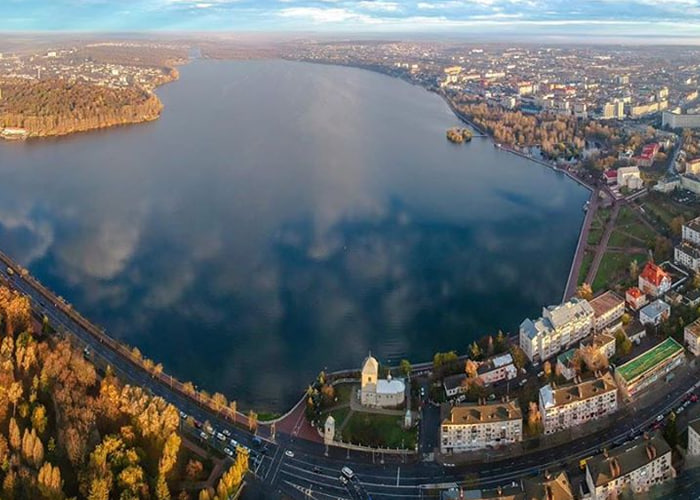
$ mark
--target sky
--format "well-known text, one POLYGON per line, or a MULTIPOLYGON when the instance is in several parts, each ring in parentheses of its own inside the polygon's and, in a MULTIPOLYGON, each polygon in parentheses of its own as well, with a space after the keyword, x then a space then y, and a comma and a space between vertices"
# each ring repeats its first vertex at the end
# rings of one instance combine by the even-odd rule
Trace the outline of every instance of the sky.
POLYGON ((0 0, 0 32, 31 31, 81 31, 104 32, 145 31, 261 31, 430 32, 530 34, 547 34, 610 35, 644 37, 674 36, 700 39, 700 0, 0 0))

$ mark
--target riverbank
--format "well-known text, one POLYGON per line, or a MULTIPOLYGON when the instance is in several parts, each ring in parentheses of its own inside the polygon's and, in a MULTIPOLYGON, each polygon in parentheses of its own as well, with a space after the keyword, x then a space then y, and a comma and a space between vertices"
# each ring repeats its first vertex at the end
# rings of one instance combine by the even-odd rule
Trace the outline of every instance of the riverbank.
MULTIPOLYGON (((118 88, 104 87, 91 84, 75 84, 61 80, 45 80, 35 82, 12 82, 6 85, 5 100, 0 107, 0 138, 7 140, 59 137, 118 126, 144 123, 156 120, 161 116, 164 106, 152 88, 118 88)), ((153 82, 153 89, 180 79, 176 68, 168 67, 160 78, 153 82)))

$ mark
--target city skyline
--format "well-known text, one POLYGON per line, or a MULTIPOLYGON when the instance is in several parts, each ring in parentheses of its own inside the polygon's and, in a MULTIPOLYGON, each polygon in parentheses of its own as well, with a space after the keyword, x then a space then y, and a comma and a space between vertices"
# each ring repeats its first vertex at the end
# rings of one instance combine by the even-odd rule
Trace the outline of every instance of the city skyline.
POLYGON ((436 1, 414 0, 177 0, 124 0, 117 3, 104 0, 11 0, 0 5, 0 31, 12 32, 61 31, 113 32, 118 31, 236 31, 403 32, 437 32, 470 35, 494 35, 513 36, 531 34, 594 37, 612 36, 656 39, 660 37, 692 39, 700 34, 700 0, 673 0, 661 3, 645 0, 578 2, 573 9, 571 3, 560 0, 446 0, 436 1))

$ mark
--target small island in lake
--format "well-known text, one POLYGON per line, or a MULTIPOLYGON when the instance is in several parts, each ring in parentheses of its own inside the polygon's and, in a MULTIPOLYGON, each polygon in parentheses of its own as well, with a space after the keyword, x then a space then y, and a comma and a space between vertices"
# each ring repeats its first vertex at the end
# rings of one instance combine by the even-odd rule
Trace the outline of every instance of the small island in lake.
POLYGON ((464 128, 453 127, 453 128, 448 129, 446 133, 447 139, 451 142, 459 144, 471 141, 473 135, 470 129, 464 128))

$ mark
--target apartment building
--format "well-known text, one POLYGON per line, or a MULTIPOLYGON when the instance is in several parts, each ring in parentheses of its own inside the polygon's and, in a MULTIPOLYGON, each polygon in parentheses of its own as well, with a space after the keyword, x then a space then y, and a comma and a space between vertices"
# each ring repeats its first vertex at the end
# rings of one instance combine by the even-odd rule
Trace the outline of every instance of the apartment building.
POLYGON ((590 305, 594 312, 594 328, 595 332, 600 332, 606 328, 614 328, 620 324, 625 310, 625 301, 612 291, 608 291, 590 300, 590 305))
POLYGON ((642 437, 623 446, 589 459, 586 465, 586 482, 589 488, 592 500, 604 500, 620 498, 623 492, 628 491, 635 495, 648 491, 651 486, 659 484, 676 476, 671 461, 671 448, 662 437, 656 435, 649 439, 642 437))
POLYGON ((682 242, 674 248, 674 263, 696 272, 700 272, 700 216, 683 225, 682 230, 682 242))
POLYGON ((560 351, 569 347, 588 335, 593 331, 595 313, 589 302, 584 299, 574 298, 560 305, 543 308, 542 317, 535 320, 526 319, 521 323, 519 331, 519 343, 521 347, 531 361, 543 361, 551 357, 560 351))
POLYGON ((477 375, 483 382, 485 386, 505 380, 511 380, 517 377, 517 369, 514 364, 511 354, 507 353, 502 355, 496 356, 486 360, 480 364, 477 370, 477 375))
POLYGON ((616 411, 618 407, 617 386, 611 373, 607 372, 598 378, 566 385, 556 388, 549 383, 540 389, 539 401, 545 434, 550 434, 594 420, 616 411))
POLYGON ((440 429, 440 447, 441 453, 457 453, 518 442, 522 440, 522 413, 516 401, 504 402, 498 402, 481 405, 475 404, 470 404, 454 406, 444 405, 442 411, 443 417, 440 429))
POLYGON ((696 419, 688 423, 688 443, 687 452, 689 457, 696 457, 700 456, 700 419, 696 419))
POLYGON ((692 354, 696 356, 700 355, 700 318, 687 325, 684 329, 684 342, 688 349, 692 354))

